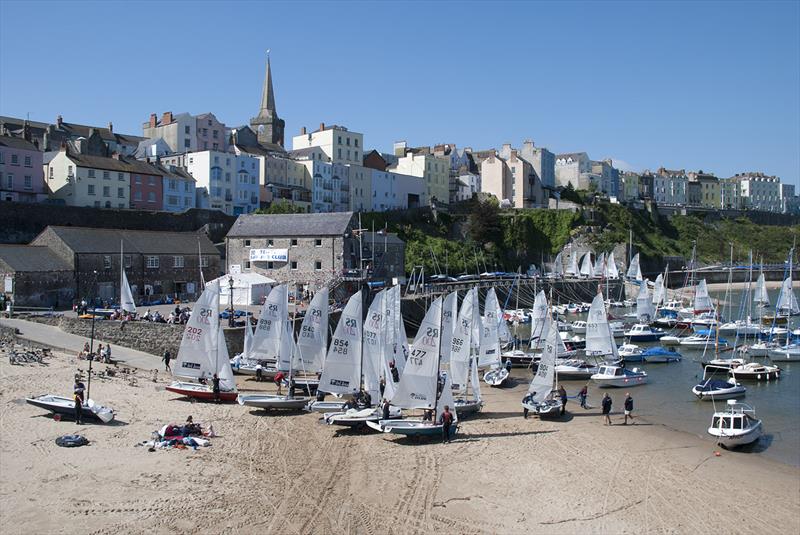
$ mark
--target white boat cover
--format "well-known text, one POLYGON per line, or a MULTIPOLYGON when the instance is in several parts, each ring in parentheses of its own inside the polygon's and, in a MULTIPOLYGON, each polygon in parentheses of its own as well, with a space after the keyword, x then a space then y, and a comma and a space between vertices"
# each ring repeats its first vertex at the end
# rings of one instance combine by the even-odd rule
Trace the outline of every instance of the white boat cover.
POLYGON ((332 338, 326 357, 318 388, 323 392, 343 394, 351 394, 359 391, 361 375, 360 364, 362 348, 362 295, 360 291, 351 296, 342 313, 332 338))

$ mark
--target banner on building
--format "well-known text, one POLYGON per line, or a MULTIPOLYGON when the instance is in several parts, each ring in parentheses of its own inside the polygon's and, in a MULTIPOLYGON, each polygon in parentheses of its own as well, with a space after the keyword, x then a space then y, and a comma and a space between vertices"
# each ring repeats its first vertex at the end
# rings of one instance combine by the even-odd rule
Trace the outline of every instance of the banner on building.
POLYGON ((270 248, 266 249, 251 249, 250 252, 249 259, 251 262, 255 261, 260 262, 264 261, 271 262, 288 262, 288 249, 281 249, 270 248))

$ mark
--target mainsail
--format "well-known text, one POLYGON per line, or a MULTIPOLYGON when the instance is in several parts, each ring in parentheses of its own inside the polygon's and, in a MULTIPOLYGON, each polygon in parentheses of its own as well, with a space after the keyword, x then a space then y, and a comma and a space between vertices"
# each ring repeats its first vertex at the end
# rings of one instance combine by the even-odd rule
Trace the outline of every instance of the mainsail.
POLYGON ((470 290, 464 298, 460 309, 452 338, 450 360, 450 369, 452 376, 452 382, 454 387, 458 392, 462 393, 466 391, 469 370, 473 317, 474 293, 470 290))
POLYGON ((558 278, 562 277, 564 270, 562 260, 562 254, 563 253, 559 252, 556 257, 553 263, 553 267, 552 274, 558 278))
POLYGON ((713 310, 713 305, 709 295, 705 279, 702 279, 699 283, 696 288, 694 300, 694 312, 697 313, 713 310))
POLYGON ((573 250, 570 256, 570 264, 566 272, 569 275, 574 275, 572 276, 578 275, 579 271, 578 264, 578 251, 573 249, 573 250))
POLYGON ((615 262, 613 250, 608 256, 606 263, 605 276, 608 279, 615 279, 619 277, 619 272, 615 262))
POLYGON ((765 277, 763 273, 760 274, 755 287, 753 296, 753 300, 757 305, 764 306, 769 306, 769 298, 765 280, 765 277))
POLYGON ((587 355, 606 355, 611 354, 616 357, 617 351, 608 323, 608 319, 602 294, 597 294, 591 304, 587 320, 586 333, 586 346, 585 350, 587 355))
POLYGON ((327 288, 321 288, 314 296, 303 319, 297 342, 300 356, 305 369, 311 371, 317 371, 322 369, 327 349, 329 306, 329 294, 327 288))
POLYGON ((776 311, 786 314, 797 315, 800 311, 800 307, 798 307, 798 302, 793 290, 791 275, 783 281, 780 295, 776 304, 776 311))
POLYGON ((649 281, 646 279, 640 282, 639 295, 638 293, 637 300, 636 313, 638 321, 650 323, 654 316, 653 300, 648 291, 647 285, 649 281))
POLYGON ((210 377, 217 372, 216 363, 220 343, 224 344, 224 339, 220 335, 220 324, 218 311, 220 287, 217 280, 207 286, 193 308, 183 334, 173 371, 173 376, 185 378, 203 378, 210 377))
POLYGON ((439 362, 439 346, 441 338, 441 316, 442 300, 440 296, 431 305, 421 323, 414 341, 410 349, 410 353, 398 387, 391 401, 393 405, 408 409, 432 409, 436 402, 439 362))
POLYGON ((120 311, 126 311, 132 314, 136 314, 136 307, 130 287, 127 278, 124 266, 124 257, 122 247, 122 242, 121 242, 120 265, 121 276, 120 287, 120 311))
POLYGON ((528 388, 528 392, 533 394, 533 401, 537 403, 543 402, 550 394, 553 388, 554 382, 555 364, 558 350, 557 339, 559 337, 558 330, 552 325, 552 320, 548 318, 545 327, 545 340, 543 352, 536 372, 528 388))
POLYGON ((597 257, 596 262, 593 269, 593 277, 601 277, 605 275, 605 253, 601 253, 599 257, 597 257))
POLYGON ((216 372, 220 381, 220 389, 223 391, 231 391, 236 389, 236 383, 230 363, 229 353, 225 341, 223 328, 221 322, 218 327, 218 338, 219 342, 216 354, 215 365, 216 372))
POLYGON ((443 389, 439 397, 436 407, 436 422, 438 423, 445 406, 453 413, 453 421, 457 422, 457 417, 454 400, 452 392, 452 385, 450 375, 446 373, 444 376, 443 389))
POLYGON ((635 280, 642 280, 642 275, 639 263, 640 261, 638 252, 632 259, 629 267, 627 273, 627 278, 635 280))
POLYGON ((288 285, 282 284, 271 290, 261 309, 253 340, 251 351, 251 358, 277 361, 281 350, 281 344, 288 320, 288 285))
POLYGON ((480 367, 497 365, 501 363, 499 336, 498 329, 499 325, 497 314, 499 306, 494 288, 490 288, 487 293, 484 305, 484 313, 480 338, 479 361, 480 367))
POLYGON ((323 392, 345 394, 351 394, 359 391, 361 370, 360 361, 362 357, 362 295, 360 291, 351 296, 343 311, 334 333, 328 350, 318 388, 323 392))
POLYGON ((580 275, 586 277, 591 277, 593 273, 594 269, 591 258, 591 252, 587 252, 584 256, 581 265, 580 271, 580 275))
POLYGON ((457 317, 457 292, 452 292, 444 298, 442 313, 441 356, 441 364, 447 364, 450 360, 450 353, 454 330, 457 317))
POLYGON ((384 369, 384 335, 383 331, 384 325, 383 315, 384 311, 384 301, 387 291, 382 289, 375 296, 368 310, 363 327, 363 344, 362 371, 364 383, 364 388, 370 395, 375 404, 380 400, 380 376, 384 369))
POLYGON ((665 294, 664 279, 662 274, 659 274, 656 279, 654 285, 654 289, 652 302, 655 307, 661 305, 664 300, 665 294))
POLYGON ((539 291, 535 298, 533 308, 531 326, 531 331, 530 348, 541 348, 544 334, 545 321, 548 316, 548 305, 546 296, 544 291, 539 291))

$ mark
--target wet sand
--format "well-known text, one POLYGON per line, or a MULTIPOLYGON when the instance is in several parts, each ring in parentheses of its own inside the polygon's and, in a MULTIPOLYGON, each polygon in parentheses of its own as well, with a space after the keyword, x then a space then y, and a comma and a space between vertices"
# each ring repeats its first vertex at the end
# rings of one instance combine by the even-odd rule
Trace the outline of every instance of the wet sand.
MULTIPOLYGON (((582 410, 571 400, 566 417, 556 421, 523 420, 519 403, 527 382, 525 370, 513 370, 519 378, 513 388, 483 389, 486 408, 477 418, 462 421, 457 439, 449 444, 417 442, 395 436, 340 430, 318 423, 318 415, 265 413, 234 405, 194 404, 164 390, 167 375, 152 383, 149 373, 137 372, 137 386, 122 378, 92 381, 92 397, 117 409, 118 422, 107 426, 56 422, 43 411, 21 401, 26 395, 48 393, 69 394, 72 374, 86 363, 58 354, 45 366, 13 366, 0 354, 0 419, 3 431, 0 446, 0 518, 4 533, 290 533, 657 533, 717 532, 722 525, 726 533, 791 533, 800 531, 800 470, 751 453, 721 451, 712 442, 650 422, 643 413, 636 425, 604 427, 598 409, 582 410), (182 423, 189 414, 204 424, 212 423, 219 436, 208 449, 151 451, 135 446, 167 422, 182 423), (87 447, 68 449, 55 446, 57 435, 80 432, 93 442, 87 447)), ((239 377, 242 391, 265 386, 239 377)), ((617 406, 625 393, 612 391, 617 406)), ((615 405, 615 423, 623 419, 615 405)))

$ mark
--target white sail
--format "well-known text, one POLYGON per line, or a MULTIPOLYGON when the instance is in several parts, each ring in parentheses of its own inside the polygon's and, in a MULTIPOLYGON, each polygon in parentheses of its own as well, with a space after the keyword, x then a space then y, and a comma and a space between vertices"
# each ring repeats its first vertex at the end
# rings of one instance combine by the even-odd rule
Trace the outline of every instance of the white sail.
POLYGON ((370 395, 375 404, 380 400, 380 376, 384 371, 384 361, 383 357, 384 349, 384 322, 383 318, 384 308, 384 298, 387 293, 387 290, 381 290, 375 296, 368 310, 363 326, 363 354, 362 359, 364 388, 370 395))
MULTIPOLYGON (((498 340, 502 343, 508 342, 512 340, 512 336, 508 326, 508 324, 504 317, 503 311, 499 304, 499 300, 495 299, 496 307, 496 315, 498 327, 498 340)), ((494 288, 490 291, 494 292, 494 288)))
POLYGON ((605 275, 606 279, 615 279, 619 277, 619 272, 615 262, 613 250, 609 255, 606 262, 605 275))
POLYGON ((414 341, 410 349, 410 353, 398 387, 391 401, 393 405, 407 409, 430 409, 434 407, 437 391, 439 363, 439 346, 441 338, 441 316, 442 300, 440 296, 431 305, 421 323, 414 341))
POLYGON ((473 391, 473 398, 476 400, 481 400, 480 381, 478 372, 477 357, 471 358, 471 364, 470 383, 472 387, 473 391))
POLYGON ((284 284, 272 288, 261 309, 254 335, 251 352, 251 359, 277 360, 281 349, 281 343, 288 318, 288 286, 284 284))
POLYGON ((705 279, 702 279, 696 287, 694 302, 694 312, 696 313, 713 310, 713 305, 708 293, 708 291, 705 279))
POLYGON ((570 256, 570 264, 568 268, 566 273, 573 276, 578 275, 579 271, 578 264, 578 254, 577 250, 573 250, 570 256))
POLYGON ((652 302, 654 306, 658 307, 664 300, 665 295, 665 291, 663 275, 659 274, 656 279, 654 285, 654 289, 652 302))
POLYGON ((362 295, 360 291, 351 296, 343 311, 330 343, 319 385, 319 390, 330 393, 351 394, 360 391, 362 340, 362 295))
POLYGON ((482 328, 480 336, 479 363, 481 367, 497 365, 501 363, 501 357, 498 328, 499 324, 497 316, 497 312, 499 306, 494 288, 490 288, 487 293, 486 299, 484 305, 484 315, 482 321, 482 328))
POLYGON ((400 290, 398 285, 390 288, 384 293, 383 302, 383 322, 382 331, 384 334, 384 344, 382 368, 381 369, 385 384, 383 397, 390 400, 394 395, 396 388, 396 384, 393 379, 390 363, 395 363, 395 352, 397 333, 396 323, 402 319, 395 315, 395 292, 400 290))
POLYGON ((642 280, 642 275, 639 263, 640 260, 638 252, 632 259, 627 272, 627 278, 635 280, 642 280))
POLYGON ((394 286, 394 315, 395 319, 394 323, 396 331, 395 336, 394 353, 395 365, 401 374, 404 370, 405 365, 409 352, 408 339, 403 318, 402 319, 401 297, 400 286, 394 286))
POLYGON ((218 346, 220 342, 219 329, 220 325, 219 316, 219 298, 220 288, 217 280, 207 286, 193 308, 183 334, 176 361, 173 367, 173 373, 176 377, 193 378, 210 377, 217 372, 216 365, 218 346))
POLYGON ((554 260, 552 273, 557 277, 563 276, 563 272, 564 270, 562 260, 562 254, 563 253, 559 252, 554 260))
POLYGON ((540 348, 545 333, 544 329, 546 320, 548 316, 548 303, 544 291, 539 291, 535 298, 533 308, 531 327, 531 333, 530 348, 540 348))
POLYGON ((545 340, 543 352, 536 372, 528 388, 528 392, 533 394, 533 401, 537 403, 543 402, 550 394, 553 388, 554 382, 555 365, 558 349, 558 338, 560 338, 557 330, 552 323, 552 320, 548 319, 545 326, 545 340))
POLYGON ((436 422, 438 423, 442 414, 444 411, 444 407, 447 407, 453 415, 453 422, 457 422, 457 416, 452 390, 452 386, 450 374, 446 373, 444 376, 443 389, 439 397, 436 407, 436 422))
POLYGON ((602 294, 597 294, 591 304, 587 320, 586 333, 586 350, 587 355, 605 355, 612 354, 616 356, 616 347, 608 323, 608 319, 602 294))
POLYGON ((254 337, 253 328, 250 324, 249 318, 245 323, 244 339, 243 346, 243 353, 242 358, 246 360, 251 359, 252 350, 254 337))
POLYGON ((303 367, 307 370, 316 372, 322 369, 327 349, 328 328, 329 320, 329 293, 328 288, 321 288, 314 296, 307 310, 302 322, 297 343, 303 367))
POLYGON ((776 312, 787 313, 794 315, 800 313, 800 307, 798 307, 798 302, 793 290, 792 280, 790 276, 783 281, 781 291, 776 306, 776 312))
POLYGON ((136 311, 136 307, 124 268, 121 268, 121 281, 120 310, 129 312, 135 315, 136 311))
POLYGON ((479 308, 479 293, 477 288, 473 287, 471 291, 473 294, 473 307, 472 336, 471 342, 473 349, 477 352, 479 352, 482 329, 482 319, 479 308))
POLYGON ((653 320, 654 314, 653 300, 648 291, 648 280, 646 279, 640 283, 639 293, 637 297, 637 304, 636 308, 637 320, 639 321, 648 323, 653 320))
POLYGON ((288 320, 283 322, 282 334, 280 338, 278 356, 276 363, 276 368, 281 371, 286 372, 291 372, 293 368, 297 368, 298 364, 295 360, 295 355, 299 360, 299 351, 295 351, 296 345, 294 340, 292 323, 288 320))
POLYGON ((216 358, 216 372, 220 381, 220 389, 223 391, 229 391, 236 390, 236 384, 232 369, 231 369, 229 353, 225 341, 224 332, 221 323, 218 328, 218 340, 219 340, 216 358))
POLYGON ((763 273, 761 273, 758 279, 754 290, 753 299, 754 302, 763 306, 769 306, 769 298, 765 280, 765 277, 763 273))
POLYGON ((591 258, 591 252, 587 252, 584 256, 581 264, 580 271, 580 275, 586 277, 591 277, 593 273, 594 269, 591 258))
POLYGON ((605 253, 601 253, 597 259, 593 269, 593 277, 601 277, 605 275, 605 253))
POLYGON ((469 369, 473 320, 474 293, 470 290, 464 298, 460 309, 452 338, 450 360, 450 368, 452 376, 452 382, 456 390, 461 393, 466 391, 469 369))
POLYGON ((441 363, 446 364, 450 362, 450 355, 455 325, 457 318, 457 307, 458 301, 457 292, 452 292, 445 297, 443 304, 442 315, 441 355, 441 363))

